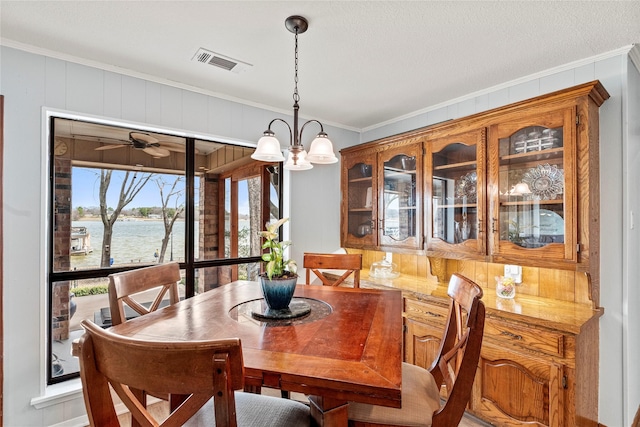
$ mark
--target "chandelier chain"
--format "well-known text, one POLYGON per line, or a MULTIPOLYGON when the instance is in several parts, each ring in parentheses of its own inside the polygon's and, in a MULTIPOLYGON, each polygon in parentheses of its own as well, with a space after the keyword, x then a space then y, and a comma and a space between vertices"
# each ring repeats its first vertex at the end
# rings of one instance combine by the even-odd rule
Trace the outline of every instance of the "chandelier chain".
POLYGON ((298 91, 298 27, 295 27, 295 52, 294 57, 295 63, 294 86, 294 88, 293 99, 295 103, 298 103, 300 99, 298 91))

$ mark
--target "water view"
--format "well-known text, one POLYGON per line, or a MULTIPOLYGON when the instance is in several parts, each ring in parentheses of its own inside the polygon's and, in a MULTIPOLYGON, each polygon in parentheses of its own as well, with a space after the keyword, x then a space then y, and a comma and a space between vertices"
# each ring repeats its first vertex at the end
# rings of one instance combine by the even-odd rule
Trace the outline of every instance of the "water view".
MULTIPOLYGON (((119 265, 137 263, 149 264, 156 261, 155 253, 161 249, 161 245, 164 234, 164 226, 162 220, 134 219, 118 220, 114 225, 111 249, 111 256, 113 260, 113 265, 119 265)), ((103 233, 103 223, 98 219, 72 221, 72 227, 85 227, 90 235, 90 244, 93 251, 85 255, 71 257, 71 269, 80 269, 99 268, 101 257, 103 233)), ((185 221, 179 219, 174 223, 172 236, 173 246, 169 241, 164 258, 164 263, 172 260, 182 262, 185 258, 185 221)), ((249 229, 249 219, 240 219, 239 224, 239 230, 249 229)), ((195 236, 199 235, 198 222, 195 222, 195 236)), ((244 235, 246 241, 240 244, 248 247, 248 236, 244 235)), ((195 258, 198 259, 198 245, 194 248, 195 258)))
MULTIPOLYGON (((111 247, 111 256, 113 260, 113 265, 118 265, 136 263, 152 263, 156 261, 154 254, 161 249, 161 245, 164 234, 164 226, 162 220, 132 220, 117 221, 114 225, 111 247)), ((100 266, 103 234, 103 223, 99 220, 72 221, 72 227, 85 227, 90 234, 91 247, 93 251, 83 256, 71 256, 71 269, 79 269, 96 268, 100 266)), ((165 253, 164 262, 170 261, 172 252, 174 261, 184 261, 185 255, 185 221, 178 220, 174 223, 172 237, 173 243, 168 245, 165 253)), ((195 235, 198 236, 198 224, 196 223, 195 235)), ((196 259, 198 256, 198 249, 196 245, 195 252, 196 259)))

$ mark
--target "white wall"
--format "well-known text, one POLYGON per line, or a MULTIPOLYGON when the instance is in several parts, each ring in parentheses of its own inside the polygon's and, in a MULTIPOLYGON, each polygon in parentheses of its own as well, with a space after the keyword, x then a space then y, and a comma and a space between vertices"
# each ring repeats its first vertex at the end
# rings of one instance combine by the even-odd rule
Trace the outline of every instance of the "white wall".
MULTIPOLYGON (((640 264, 639 260, 640 248, 640 94, 640 71, 629 61, 628 66, 628 94, 623 122, 626 139, 624 144, 623 185, 623 213, 624 257, 623 316, 623 343, 624 390, 628 393, 624 399, 624 410, 626 423, 631 424, 635 413, 640 409, 640 366, 637 361, 640 353, 640 334, 638 330, 640 323, 640 311, 637 306, 640 301, 640 287, 637 282, 640 275, 640 264)), ((636 64, 640 67, 640 52, 636 52, 636 64)))
MULTIPOLYGON (((302 268, 303 252, 332 252, 340 248, 340 238, 339 234, 340 222, 340 162, 330 165, 315 165, 313 169, 306 171, 292 172, 290 197, 291 219, 291 229, 292 243, 290 257, 297 261, 299 269, 299 280, 303 280, 304 272, 302 268)), ((359 136, 354 140, 352 132, 341 129, 335 129, 328 134, 333 143, 336 154, 341 149, 359 142, 359 136)), ((315 136, 312 131, 309 135, 310 139, 315 136)))
POLYGON ((627 48, 599 58, 587 59, 565 67, 525 78, 458 99, 403 119, 366 130, 362 133, 362 142, 369 141, 447 120, 465 116, 594 80, 600 80, 611 96, 600 109, 600 164, 601 208, 601 227, 601 304, 605 311, 600 323, 600 357, 599 414, 600 422, 608 426, 629 426, 640 402, 640 371, 636 362, 640 349, 640 335, 637 327, 640 323, 640 314, 636 308, 640 303, 640 290, 638 286, 640 243, 638 232, 640 225, 639 190, 640 174, 640 76, 627 57, 627 48), (636 213, 635 230, 629 230, 628 209, 634 209, 636 213))
MULTIPOLYGON (((282 114, 173 87, 8 48, 0 47, 0 91, 5 97, 4 205, 4 337, 5 351, 4 416, 6 426, 77 425, 72 421, 84 413, 84 406, 77 389, 57 399, 41 398, 37 409, 31 405, 32 399, 51 394, 56 387, 46 388, 44 383, 46 252, 45 194, 41 189, 45 182, 46 144, 42 137, 42 106, 46 107, 246 141, 256 141, 270 120, 282 114)), ((637 332, 640 315, 634 308, 640 305, 640 290, 637 285, 639 238, 638 200, 640 127, 640 77, 628 61, 626 53, 618 53, 605 57, 586 60, 552 72, 529 77, 462 98, 374 128, 366 129, 361 134, 333 127, 327 129, 336 151, 344 147, 497 107, 599 78, 612 97, 600 108, 601 176, 601 214, 601 305, 606 309, 601 321, 600 364, 600 422, 611 427, 629 425, 640 400, 640 376, 635 358, 640 348, 640 338, 637 332), (636 228, 630 230, 628 212, 632 208, 636 213, 636 228)), ((339 247, 340 191, 339 164, 318 166, 310 171, 294 173, 290 176, 290 202, 292 257, 301 263, 303 251, 332 251, 339 247)))
MULTIPOLYGON (((46 190, 46 143, 43 139, 43 107, 171 129, 253 143, 259 138, 271 119, 281 117, 291 122, 291 118, 278 113, 182 89, 5 47, 0 47, 0 91, 5 97, 4 198, 4 375, 4 420, 6 426, 75 425, 73 419, 84 414, 84 404, 76 382, 75 387, 65 386, 45 387, 44 380, 46 313, 46 190), (57 393, 63 393, 63 397, 53 398, 57 393), (32 406, 32 398, 39 408, 32 406)), ((339 248, 339 215, 340 197, 339 164, 316 167, 312 170, 291 175, 291 184, 294 196, 290 212, 296 252, 339 248)), ((359 133, 330 126, 324 127, 338 149, 359 142, 359 133)))

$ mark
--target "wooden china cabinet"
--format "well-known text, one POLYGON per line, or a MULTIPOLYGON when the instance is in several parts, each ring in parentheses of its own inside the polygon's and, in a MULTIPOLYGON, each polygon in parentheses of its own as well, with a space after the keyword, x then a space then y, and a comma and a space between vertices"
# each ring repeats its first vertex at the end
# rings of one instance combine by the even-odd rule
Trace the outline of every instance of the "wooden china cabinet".
POLYGON ((345 200, 342 205, 341 232, 342 247, 420 250, 423 244, 422 220, 422 157, 423 149, 421 141, 410 140, 397 145, 392 143, 351 154, 342 153, 342 193, 345 200))
POLYGON ((425 163, 426 237, 427 255, 455 259, 475 259, 503 263, 575 270, 577 265, 587 266, 589 236, 579 234, 579 218, 586 224, 595 219, 587 208, 590 200, 597 197, 590 189, 598 184, 590 178, 589 135, 591 123, 589 109, 578 112, 578 97, 545 101, 538 99, 530 102, 536 106, 519 105, 484 123, 473 120, 451 124, 427 131, 425 163), (578 210, 582 199, 585 205, 578 210))
MULTIPOLYGON (((455 270, 469 276, 483 286, 487 315, 481 355, 468 410, 486 421, 499 426, 598 426, 599 318, 604 311, 599 305, 599 129, 598 108, 610 96, 599 82, 595 81, 507 106, 343 150, 343 170, 342 243, 344 247, 376 250, 402 248, 400 252, 429 257, 432 275, 438 277, 438 283, 426 283, 422 291, 416 291, 416 283, 427 278, 411 278, 404 289, 399 278, 393 285, 404 290, 405 361, 428 368, 438 351, 447 312, 446 279, 455 270), (404 177, 394 189, 388 180, 395 172, 413 173, 413 168, 400 167, 395 155, 413 156, 423 150, 424 156, 415 162, 416 194, 408 198, 416 203, 415 213, 424 217, 416 222, 416 237, 405 238, 399 246, 385 239, 410 218, 388 210, 391 191, 403 193, 413 181, 404 177), (531 285, 513 299, 498 298, 492 276, 501 275, 505 264, 516 264, 526 269, 531 285), (361 187, 372 187, 370 210, 366 210, 373 237, 359 236, 358 222, 364 223, 358 208, 366 200, 361 187), (361 181, 361 164, 371 165, 372 180, 361 181), (398 217, 399 225, 389 225, 390 218, 398 217)), ((412 204, 399 204, 398 212, 412 204)))
POLYGON ((344 200, 342 204, 342 246, 359 248, 370 247, 377 247, 378 243, 377 222, 377 202, 378 198, 377 181, 377 155, 375 151, 370 150, 350 156, 342 156, 342 169, 343 195, 344 200))

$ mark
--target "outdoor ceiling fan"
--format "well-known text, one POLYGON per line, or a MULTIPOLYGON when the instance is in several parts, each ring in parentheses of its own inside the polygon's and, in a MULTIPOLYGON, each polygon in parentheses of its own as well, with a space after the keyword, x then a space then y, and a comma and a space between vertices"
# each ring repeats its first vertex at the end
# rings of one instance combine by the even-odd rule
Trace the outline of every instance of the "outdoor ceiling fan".
POLYGON ((100 151, 120 148, 123 147, 130 146, 136 149, 141 150, 155 158, 168 157, 172 151, 180 152, 184 152, 185 148, 179 144, 161 142, 156 138, 148 134, 137 132, 129 132, 129 141, 119 140, 123 143, 117 144, 108 144, 95 148, 96 151, 100 151))

